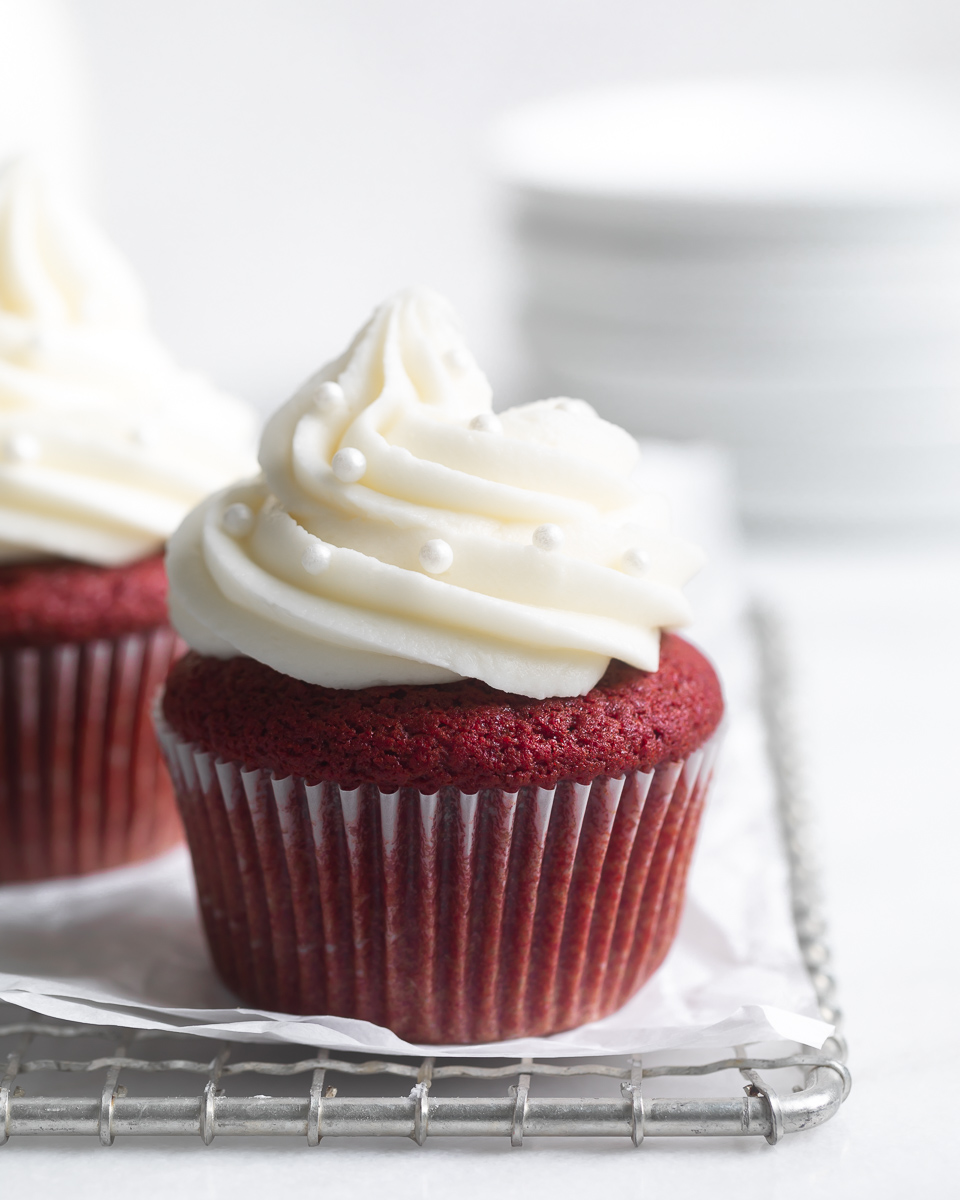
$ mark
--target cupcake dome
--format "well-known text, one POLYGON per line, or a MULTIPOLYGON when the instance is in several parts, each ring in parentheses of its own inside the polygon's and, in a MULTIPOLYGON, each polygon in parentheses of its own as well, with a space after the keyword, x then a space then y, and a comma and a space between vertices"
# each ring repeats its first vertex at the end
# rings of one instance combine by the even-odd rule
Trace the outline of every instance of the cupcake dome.
POLYGON ((203 746, 221 760, 255 763, 280 778, 296 775, 315 782, 331 778, 352 789, 371 782, 386 791, 409 786, 430 794, 448 786, 473 794, 487 788, 555 787, 561 779, 588 781, 599 775, 621 776, 629 770, 648 771, 663 763, 682 760, 704 743, 718 727, 724 706, 717 678, 704 656, 677 635, 664 634, 658 672, 648 673, 612 661, 600 682, 584 696, 539 700, 500 692, 479 681, 342 690, 303 683, 246 657, 219 659, 190 653, 178 662, 167 683, 163 712, 184 739, 203 746))

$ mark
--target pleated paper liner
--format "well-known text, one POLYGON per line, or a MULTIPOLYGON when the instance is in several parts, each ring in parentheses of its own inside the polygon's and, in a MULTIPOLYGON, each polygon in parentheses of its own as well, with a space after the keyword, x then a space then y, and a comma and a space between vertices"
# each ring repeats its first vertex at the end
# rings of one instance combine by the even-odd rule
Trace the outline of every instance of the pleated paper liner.
POLYGON ((178 738, 156 707, 155 721, 176 791, 193 858, 204 925, 216 967, 228 986, 247 1006, 290 1013, 339 1015, 372 1021, 413 1042, 480 1042, 561 1031, 601 1017, 620 1007, 659 967, 676 934, 691 854, 719 743, 717 734, 686 760, 585 784, 562 782, 554 789, 523 788, 514 794, 490 788, 470 795, 448 787, 429 795, 408 787, 386 793, 369 784, 350 790, 227 763, 178 738))
POLYGON ((0 648, 0 882, 26 881, 90 873, 152 857, 183 839, 171 784, 163 765, 150 717, 151 702, 183 645, 171 629, 161 627, 108 639, 34 647, 0 648))

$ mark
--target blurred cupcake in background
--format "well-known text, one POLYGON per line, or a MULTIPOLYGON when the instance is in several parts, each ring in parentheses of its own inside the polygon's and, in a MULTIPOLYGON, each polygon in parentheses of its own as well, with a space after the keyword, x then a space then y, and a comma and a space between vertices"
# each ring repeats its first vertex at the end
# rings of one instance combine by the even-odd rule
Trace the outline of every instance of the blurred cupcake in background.
POLYGON ((167 621, 163 547, 185 513, 207 493, 255 470, 256 419, 251 409, 176 366, 148 328, 142 292, 125 261, 29 160, 17 160, 0 174, 0 882, 86 873, 151 856, 179 840, 180 829, 147 714, 153 693, 178 651, 178 641, 167 621))

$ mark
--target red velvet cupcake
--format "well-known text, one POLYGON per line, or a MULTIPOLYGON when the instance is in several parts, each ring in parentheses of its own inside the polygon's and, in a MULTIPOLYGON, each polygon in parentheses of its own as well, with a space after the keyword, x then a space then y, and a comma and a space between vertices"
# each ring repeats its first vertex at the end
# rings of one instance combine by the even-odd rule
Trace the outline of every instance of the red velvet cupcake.
POLYGON ((161 768, 148 707, 180 644, 167 619, 163 545, 187 509, 209 491, 250 470, 254 423, 246 408, 176 368, 148 331, 138 286, 109 244, 57 195, 29 163, 18 162, 0 176, 0 883, 82 873, 138 860, 168 847, 182 836, 168 779, 161 768))
POLYGON ((680 587, 699 565, 699 553, 669 533, 659 504, 634 483, 637 444, 581 402, 560 398, 492 414, 489 392, 443 300, 417 289, 384 304, 345 355, 314 378, 268 424, 260 447, 264 478, 209 498, 178 530, 167 551, 173 621, 193 650, 173 668, 157 722, 190 842, 208 941, 220 975, 246 1005, 289 1012, 338 1014, 383 1024, 409 1040, 436 1044, 488 1041, 566 1029, 615 1010, 657 969, 675 934, 697 825, 712 773, 723 704, 717 677, 699 651, 669 632, 690 617, 680 587))

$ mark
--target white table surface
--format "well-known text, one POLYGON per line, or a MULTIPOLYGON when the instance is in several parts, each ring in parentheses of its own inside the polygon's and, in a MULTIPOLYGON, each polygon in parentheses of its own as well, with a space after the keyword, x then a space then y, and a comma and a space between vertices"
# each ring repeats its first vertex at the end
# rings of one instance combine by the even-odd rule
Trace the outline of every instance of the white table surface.
POLYGON ((207 1197, 319 1195, 365 1197, 582 1197, 593 1192, 684 1200, 688 1197, 902 1197, 920 1189, 933 1198, 960 1194, 960 1142, 953 1129, 956 1082, 960 1076, 960 968, 957 950, 960 904, 956 861, 960 839, 960 786, 956 769, 960 707, 960 549, 899 548, 861 550, 800 548, 751 551, 751 573, 757 589, 777 602, 788 621, 809 786, 818 820, 829 915, 855 1086, 841 1113, 821 1129, 787 1138, 774 1149, 760 1139, 707 1141, 648 1139, 640 1152, 618 1142, 529 1141, 518 1151, 505 1142, 430 1141, 421 1149, 408 1140, 324 1141, 317 1150, 280 1140, 248 1144, 222 1137, 206 1148, 198 1140, 126 1139, 107 1150, 91 1139, 13 1139, 0 1150, 0 1191, 12 1197, 207 1197))

